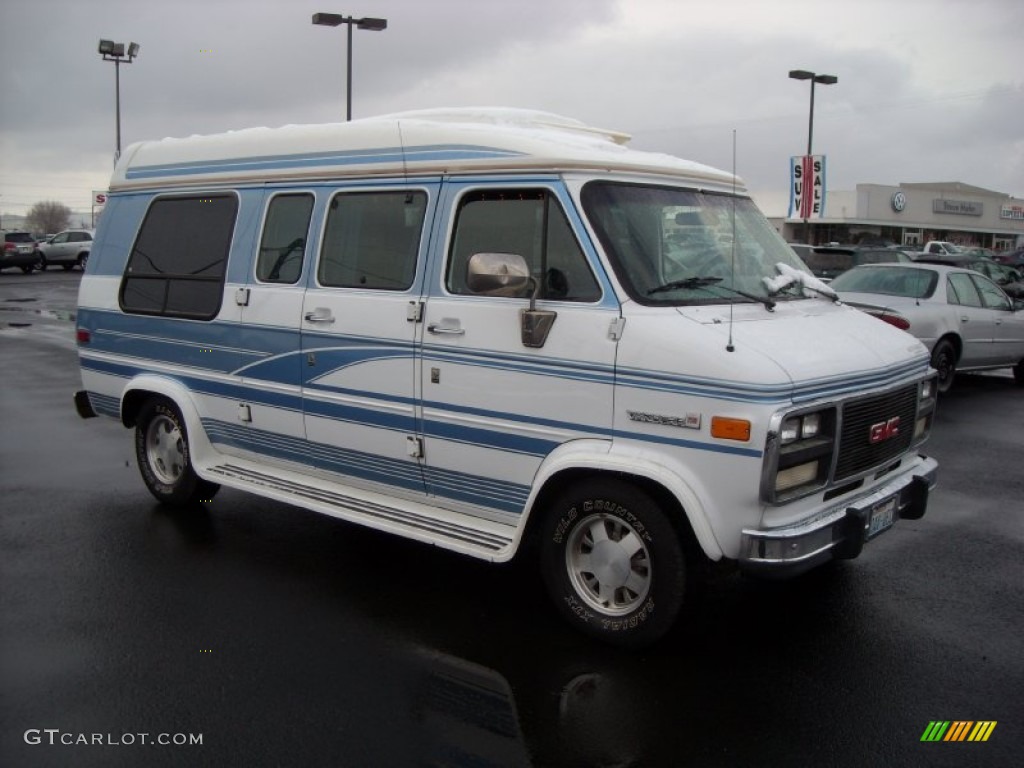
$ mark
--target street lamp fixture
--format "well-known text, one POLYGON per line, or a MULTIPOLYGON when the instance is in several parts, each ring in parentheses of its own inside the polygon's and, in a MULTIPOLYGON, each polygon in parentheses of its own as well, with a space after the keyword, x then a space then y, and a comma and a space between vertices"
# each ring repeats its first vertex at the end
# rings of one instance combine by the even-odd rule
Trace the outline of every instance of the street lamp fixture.
POLYGON ((353 26, 359 29, 371 31, 384 31, 387 27, 387 20, 382 18, 357 18, 330 13, 315 13, 312 17, 312 23, 316 25, 334 27, 344 24, 347 26, 347 73, 346 78, 347 86, 346 90, 347 104, 346 118, 349 122, 352 118, 352 32, 353 26))
POLYGON ((104 61, 110 61, 115 63, 115 92, 116 114, 116 151, 114 160, 115 166, 121 153, 120 91, 119 84, 119 67, 121 63, 130 64, 138 54, 140 46, 134 42, 129 43, 126 53, 124 43, 116 43, 110 40, 101 39, 97 48, 104 61))
POLYGON ((807 155, 812 156, 813 119, 814 117, 814 106, 815 84, 830 85, 836 84, 839 80, 836 76, 825 74, 819 74, 805 70, 791 70, 788 75, 791 79, 811 81, 810 102, 807 155))

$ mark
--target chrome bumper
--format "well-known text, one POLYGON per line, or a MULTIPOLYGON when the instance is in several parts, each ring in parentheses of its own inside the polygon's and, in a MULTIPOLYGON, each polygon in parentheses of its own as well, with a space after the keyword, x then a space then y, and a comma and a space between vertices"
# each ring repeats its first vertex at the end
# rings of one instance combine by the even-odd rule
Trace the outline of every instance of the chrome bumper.
POLYGON ((746 529, 742 531, 739 565, 742 570, 762 575, 793 576, 808 570, 830 559, 852 559, 859 555, 867 541, 892 526, 887 526, 873 535, 870 530, 872 512, 894 499, 893 523, 898 519, 919 519, 925 514, 929 492, 936 486, 937 461, 922 456, 921 464, 913 471, 875 489, 871 493, 842 504, 798 525, 769 529, 746 529))

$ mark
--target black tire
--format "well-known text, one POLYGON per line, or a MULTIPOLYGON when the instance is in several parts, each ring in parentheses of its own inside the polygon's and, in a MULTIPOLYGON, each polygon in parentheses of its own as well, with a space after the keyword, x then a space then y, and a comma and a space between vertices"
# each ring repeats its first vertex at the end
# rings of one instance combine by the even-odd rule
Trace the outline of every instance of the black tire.
POLYGON ((1016 364, 1013 369, 1013 373, 1016 383, 1020 385, 1024 386, 1024 360, 1022 360, 1016 364))
POLYGON ((670 631, 681 609, 686 589, 686 563, 682 538, 652 498, 637 486, 611 478, 600 478, 573 486, 559 494, 549 506, 540 531, 540 558, 542 575, 555 605, 565 618, 580 631, 612 644, 630 647, 644 647, 654 642, 670 631))
POLYGON ((21 271, 25 274, 32 274, 35 270, 35 265, 20 266, 21 271))
POLYGON ((90 254, 80 254, 77 260, 77 265, 83 273, 86 268, 87 262, 90 254))
POLYGON ((40 271, 46 271, 48 266, 45 256, 40 252, 38 261, 36 267, 40 271))
POLYGON ((156 499, 167 506, 183 507, 210 500, 217 492, 219 485, 199 478, 192 467, 187 433, 184 421, 177 407, 170 401, 161 397, 151 399, 144 404, 136 419, 135 444, 137 463, 146 486, 156 499))
POLYGON ((66 271, 71 271, 75 265, 70 263, 66 263, 61 265, 63 270, 66 271))
POLYGON ((933 351, 931 358, 931 366, 938 371, 937 384, 937 392, 944 395, 951 389, 955 375, 957 358, 956 350, 953 344, 947 338, 938 342, 933 351))

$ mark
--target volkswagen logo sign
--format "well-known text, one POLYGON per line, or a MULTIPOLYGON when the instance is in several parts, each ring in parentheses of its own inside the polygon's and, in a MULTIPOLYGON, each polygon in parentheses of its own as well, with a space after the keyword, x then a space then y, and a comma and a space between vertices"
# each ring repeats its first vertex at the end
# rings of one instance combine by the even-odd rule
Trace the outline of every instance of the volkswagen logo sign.
POLYGON ((891 206, 894 211, 898 213, 903 211, 906 206, 906 198, 905 193, 901 190, 894 192, 891 198, 891 206))

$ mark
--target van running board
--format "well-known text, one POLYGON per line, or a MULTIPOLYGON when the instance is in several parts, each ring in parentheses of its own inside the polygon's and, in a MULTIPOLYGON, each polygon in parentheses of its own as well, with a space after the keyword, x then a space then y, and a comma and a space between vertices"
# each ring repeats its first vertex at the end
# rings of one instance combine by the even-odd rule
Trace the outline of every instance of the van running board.
POLYGON ((488 560, 508 560, 515 534, 514 527, 441 508, 412 502, 384 503, 382 495, 347 487, 344 493, 317 485, 302 482, 294 472, 288 477, 267 473, 265 466, 258 470, 231 463, 224 463, 205 468, 203 475, 209 480, 364 525, 488 560))

